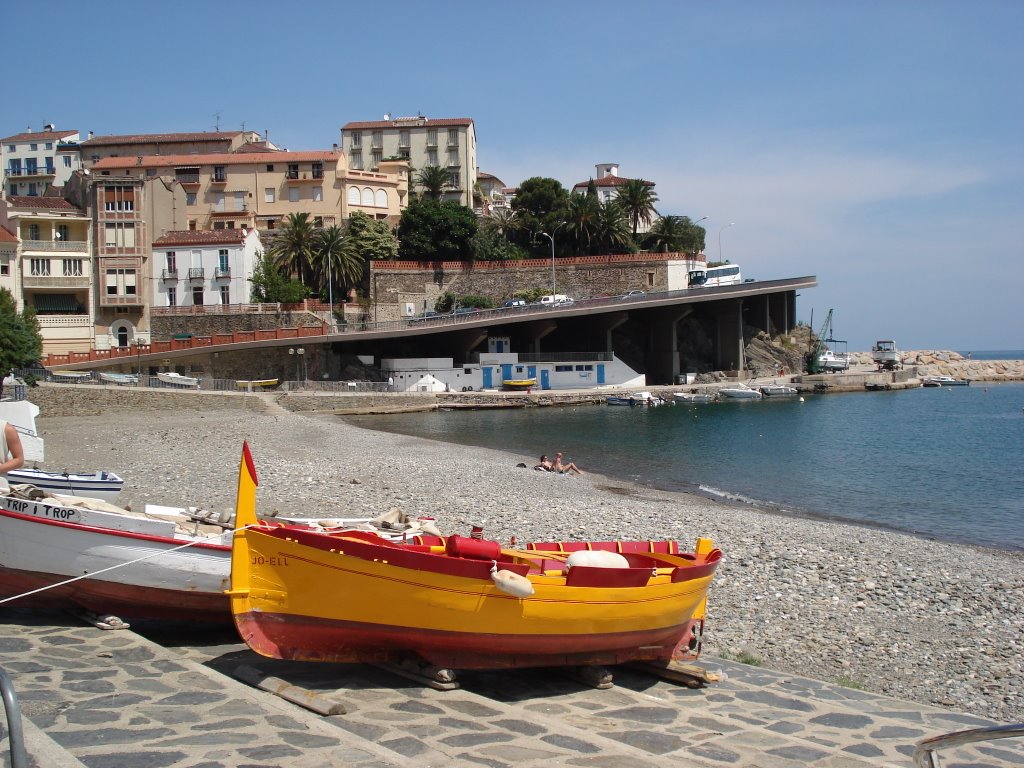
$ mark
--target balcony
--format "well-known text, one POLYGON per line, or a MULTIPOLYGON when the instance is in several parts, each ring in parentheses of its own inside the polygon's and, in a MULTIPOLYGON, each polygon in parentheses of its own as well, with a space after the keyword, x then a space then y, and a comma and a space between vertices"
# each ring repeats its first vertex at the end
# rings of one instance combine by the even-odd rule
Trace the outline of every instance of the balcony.
POLYGON ((224 185, 228 182, 227 174, 226 173, 222 174, 215 174, 211 177, 210 181, 211 185, 224 185))
POLYGON ((6 175, 11 177, 30 178, 51 177, 55 175, 55 169, 51 166, 47 166, 43 168, 7 168, 6 175))
POLYGON ((22 280, 23 288, 28 289, 88 289, 92 282, 92 277, 80 275, 67 276, 63 275, 25 275, 22 280))
POLYGON ((28 239, 22 241, 23 251, 42 251, 65 252, 79 252, 88 253, 88 245, 87 241, 66 240, 36 240, 28 239))
POLYGON ((146 304, 140 295, 117 295, 101 294, 99 301, 100 307, 142 307, 146 304))
POLYGON ((177 172, 175 176, 176 181, 185 189, 189 191, 197 191, 200 185, 200 175, 198 171, 192 172, 177 172))
POLYGON ((288 171, 286 175, 286 181, 293 183, 298 183, 322 180, 323 178, 323 171, 306 171, 288 171))
POLYGON ((188 269, 188 278, 191 283, 203 282, 205 278, 205 269, 202 267, 194 267, 188 269))
POLYGON ((163 282, 177 282, 179 278, 177 269, 163 269, 161 278, 163 282))
POLYGON ((214 279, 230 279, 231 275, 231 271, 230 268, 216 268, 214 275, 214 279))

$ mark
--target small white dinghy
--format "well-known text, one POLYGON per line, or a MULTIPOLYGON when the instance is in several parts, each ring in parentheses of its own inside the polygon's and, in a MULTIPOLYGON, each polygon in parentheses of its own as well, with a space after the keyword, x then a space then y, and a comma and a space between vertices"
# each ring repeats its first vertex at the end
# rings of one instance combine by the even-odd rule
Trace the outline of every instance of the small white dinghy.
POLYGON ((55 493, 59 494, 96 499, 112 503, 116 501, 123 487, 124 481, 121 477, 111 471, 99 471, 87 473, 50 472, 39 469, 23 468, 9 471, 6 476, 9 485, 30 484, 50 495, 55 493))

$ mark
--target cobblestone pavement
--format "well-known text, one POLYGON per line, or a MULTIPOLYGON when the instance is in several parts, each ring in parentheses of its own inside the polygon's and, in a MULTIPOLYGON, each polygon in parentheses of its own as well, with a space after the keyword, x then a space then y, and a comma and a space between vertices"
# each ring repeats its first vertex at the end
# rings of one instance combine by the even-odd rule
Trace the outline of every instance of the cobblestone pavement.
MULTIPOLYGON (((102 631, 69 616, 0 609, 0 666, 12 677, 25 724, 32 768, 291 768, 464 765, 518 768, 555 765, 603 768, 650 765, 858 768, 911 765, 913 745, 925 736, 993 724, 975 717, 717 659, 701 659, 702 666, 725 671, 725 679, 702 689, 692 689, 631 669, 614 669, 615 686, 605 690, 592 689, 554 670, 459 673, 460 689, 441 692, 368 665, 298 664, 257 657, 230 632, 136 625, 132 630, 102 631), (231 677, 243 665, 257 670, 305 698, 337 705, 345 713, 323 716, 231 677)), ((944 766, 1024 766, 1024 743, 1008 740, 942 752, 944 766)), ((0 720, 0 766, 10 766, 6 720, 0 720)))

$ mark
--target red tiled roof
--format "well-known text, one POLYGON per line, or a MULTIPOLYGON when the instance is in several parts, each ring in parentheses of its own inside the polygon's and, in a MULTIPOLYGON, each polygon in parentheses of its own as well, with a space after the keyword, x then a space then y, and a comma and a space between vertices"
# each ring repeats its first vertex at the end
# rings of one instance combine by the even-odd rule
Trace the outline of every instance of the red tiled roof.
MULTIPOLYGON (((139 157, 109 157, 98 160, 93 166, 94 171, 134 168, 183 167, 199 167, 203 166, 253 164, 263 162, 266 156, 261 152, 259 157, 253 157, 253 153, 209 153, 211 154, 153 155, 139 157)), ((320 161, 336 163, 340 156, 340 152, 328 151, 288 152, 280 151, 272 153, 273 162, 311 162, 320 161)))
POLYGON ((82 145, 92 147, 110 145, 148 143, 184 143, 202 141, 230 141, 240 134, 240 131, 224 132, 167 133, 161 134, 140 134, 97 136, 82 142, 82 145))
POLYGON ((16 235, 5 227, 0 224, 0 242, 13 243, 17 243, 18 239, 16 235))
POLYGON ((369 129, 376 128, 423 127, 470 126, 474 121, 470 118, 452 118, 432 119, 424 117, 401 117, 396 119, 377 121, 351 122, 344 125, 341 130, 369 129))
POLYGON ((240 244, 244 242, 249 230, 235 229, 223 229, 221 230, 196 230, 170 231, 153 241, 153 248, 174 245, 211 245, 240 244))
POLYGON ((249 142, 234 150, 235 153, 265 153, 280 152, 281 150, 270 146, 265 142, 249 142))
POLYGON ((57 197, 23 196, 9 196, 7 199, 12 207, 19 208, 42 209, 72 211, 78 213, 84 214, 84 211, 63 198, 57 197))
MULTIPOLYGON (((617 176, 609 175, 602 178, 592 180, 596 187, 615 187, 620 186, 633 179, 617 176)), ((591 179, 574 185, 573 190, 580 188, 588 188, 591 179)), ((654 182, 643 180, 645 185, 651 187, 656 186, 654 182)))
POLYGON ((64 130, 60 130, 37 132, 27 132, 3 138, 0 142, 10 142, 37 141, 49 139, 61 139, 67 136, 79 133, 74 129, 68 129, 64 130))

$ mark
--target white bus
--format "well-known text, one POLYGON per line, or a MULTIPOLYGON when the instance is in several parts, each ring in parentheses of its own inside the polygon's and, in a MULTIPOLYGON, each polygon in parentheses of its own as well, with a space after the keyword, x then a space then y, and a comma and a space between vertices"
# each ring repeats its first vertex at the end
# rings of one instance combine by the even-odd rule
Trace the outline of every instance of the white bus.
POLYGON ((726 264, 699 270, 689 271, 689 287, 712 287, 742 283, 743 279, 739 265, 733 264, 726 264))

